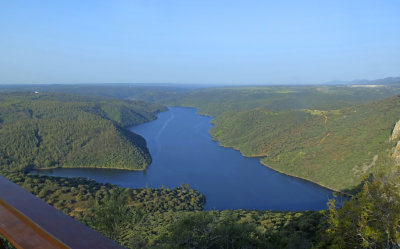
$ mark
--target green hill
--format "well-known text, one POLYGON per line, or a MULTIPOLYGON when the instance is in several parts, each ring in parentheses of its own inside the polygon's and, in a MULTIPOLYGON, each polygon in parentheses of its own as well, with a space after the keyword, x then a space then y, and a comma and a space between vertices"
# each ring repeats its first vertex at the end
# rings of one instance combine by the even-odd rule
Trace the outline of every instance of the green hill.
MULTIPOLYGON (((399 84, 390 86, 374 87, 331 86, 259 86, 208 88, 197 89, 183 92, 174 95, 170 94, 164 97, 162 95, 158 100, 161 104, 195 107, 199 109, 199 113, 211 116, 217 116, 227 111, 247 111, 256 108, 260 108, 274 112, 297 109, 309 109, 332 110, 350 106, 357 104, 361 104, 386 98, 400 92, 399 84)), ((144 100, 154 101, 146 98, 147 94, 140 97, 144 100)))
POLYGON ((139 124, 154 119, 156 113, 163 109, 159 105, 105 98, 83 97, 59 94, 11 93, 7 94, 0 94, 0 134, 1 138, 0 147, 0 168, 8 170, 29 170, 33 168, 66 167, 94 167, 128 169, 143 170, 151 161, 151 157, 147 149, 145 140, 141 137, 128 131, 124 127, 139 124))
POLYGON ((253 156, 262 157, 261 162, 265 165, 286 174, 300 177, 337 190, 344 190, 357 186, 365 174, 371 172, 376 164, 385 159, 395 146, 396 141, 390 141, 391 133, 396 123, 400 118, 400 99, 398 95, 381 101, 329 111, 310 110, 306 109, 280 112, 271 112, 261 109, 257 109, 241 112, 226 112, 220 115, 212 122, 216 125, 209 131, 213 138, 219 141, 221 145, 238 149, 245 156, 253 156))
POLYGON ((79 95, 90 96, 100 96, 139 100, 158 103, 170 106, 186 106, 199 108, 199 113, 212 116, 216 116, 221 114, 226 111, 245 111, 257 108, 261 108, 272 111, 278 111, 294 109, 312 109, 327 110, 338 109, 347 106, 383 99, 400 93, 400 80, 394 78, 389 81, 384 79, 371 82, 357 82, 364 84, 379 84, 375 87, 365 87, 365 85, 358 85, 358 88, 350 82, 346 85, 319 85, 297 86, 246 86, 224 87, 174 86, 160 86, 125 84, 71 85, 0 85, 0 92, 22 91, 57 92, 79 95), (391 82, 389 84, 380 85, 384 82, 391 82))

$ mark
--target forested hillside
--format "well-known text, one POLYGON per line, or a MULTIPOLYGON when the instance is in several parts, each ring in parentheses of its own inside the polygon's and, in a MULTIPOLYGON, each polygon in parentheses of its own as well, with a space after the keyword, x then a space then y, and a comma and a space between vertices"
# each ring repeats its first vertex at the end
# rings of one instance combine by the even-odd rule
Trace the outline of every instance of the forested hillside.
POLYGON ((400 97, 396 96, 381 101, 329 111, 311 110, 307 109, 278 112, 271 112, 260 108, 242 112, 227 112, 219 116, 212 122, 216 125, 210 130, 211 135, 224 146, 233 147, 241 151, 242 155, 262 157, 261 162, 266 165, 279 171, 306 179, 337 190, 344 190, 357 186, 365 174, 371 172, 378 161, 383 159, 395 146, 397 141, 390 141, 391 133, 396 123, 400 118, 400 97))
POLYGON ((113 99, 95 97, 91 98, 59 94, 29 93, 9 93, 0 95, 0 134, 1 138, 0 147, 1 154, 0 161, 0 167, 9 171, 22 170, 26 171, 35 168, 64 167, 100 167, 143 170, 151 161, 151 157, 147 149, 145 140, 141 137, 128 131, 124 127, 139 124, 154 119, 157 112, 164 109, 159 105, 113 99))
POLYGON ((362 191, 345 204, 343 208, 336 210, 332 199, 329 211, 314 211, 292 212, 239 210, 209 211, 202 211, 205 200, 204 196, 185 185, 172 189, 135 189, 123 188, 109 184, 102 184, 83 178, 65 178, 31 175, 20 173, 0 172, 8 178, 67 214, 128 248, 244 248, 254 249, 259 248, 339 248, 370 248, 395 248, 399 240, 397 234, 400 212, 398 189, 398 171, 389 172, 365 182, 362 191))
POLYGON ((0 94, 0 128, 1 142, 0 173, 67 214, 129 248, 339 248, 360 248, 364 247, 393 248, 399 244, 398 234, 400 207, 397 161, 393 159, 394 152, 399 136, 392 136, 392 131, 400 117, 400 97, 396 96, 379 101, 356 106, 351 104, 364 102, 387 94, 378 89, 365 89, 350 91, 347 96, 342 90, 335 92, 333 87, 309 90, 323 92, 319 95, 294 95, 288 87, 268 89, 274 92, 271 96, 257 88, 254 92, 249 88, 217 91, 207 99, 205 94, 189 103, 184 104, 184 95, 189 96, 189 91, 162 96, 162 91, 154 93, 143 89, 143 98, 152 98, 156 101, 180 105, 193 105, 218 114, 210 133, 225 146, 235 147, 247 156, 260 156, 263 163, 279 171, 304 178, 338 190, 347 190, 357 186, 358 193, 339 209, 330 200, 329 211, 281 212, 238 210, 202 211, 205 200, 203 195, 184 184, 174 189, 126 189, 81 178, 58 178, 25 174, 32 168, 55 167, 100 167, 142 169, 149 163, 150 159, 144 139, 127 131, 124 127, 141 123, 155 118, 157 112, 164 110, 160 105, 96 97, 83 97, 51 93, 16 93, 0 94), (286 95, 278 102, 277 95, 286 95), (297 96, 310 96, 303 100, 297 96), (250 95, 242 95, 250 90, 250 95), (234 98, 239 98, 235 105, 234 98), (367 178, 368 173, 374 173, 367 178))
POLYGON ((129 248, 247 248, 310 248, 318 244, 327 225, 324 212, 316 212, 310 211, 296 212, 257 211, 237 210, 215 211, 202 211, 205 200, 204 196, 183 183, 179 188, 169 189, 130 189, 108 184, 101 184, 94 181, 82 178, 64 178, 28 175, 20 173, 9 173, 1 172, 11 180, 62 211, 112 239, 129 248))
MULTIPOLYGON (((47 86, 28 86, 31 90, 36 89, 53 92, 62 91, 87 95, 100 95, 143 100, 177 106, 190 106, 198 108, 200 113, 217 117, 214 122, 215 127, 210 131, 213 137, 223 145, 238 148, 245 156, 261 156, 264 164, 285 173, 298 176, 338 190, 348 189, 358 184, 363 174, 368 172, 369 165, 380 159, 379 153, 393 145, 388 143, 382 144, 385 139, 381 136, 388 136, 398 118, 397 109, 383 105, 368 104, 363 107, 352 107, 356 104, 360 104, 390 96, 400 91, 399 84, 392 83, 375 87, 355 87, 351 85, 333 86, 272 86, 203 88, 196 89, 171 87, 122 85, 76 86, 61 85, 47 86), (366 136, 370 131, 373 136, 366 136), (378 116, 387 113, 385 117, 378 116)), ((124 105, 120 102, 106 103, 97 100, 97 104, 84 119, 91 119, 100 117, 114 121, 123 126, 140 123, 153 118, 151 111, 147 113, 132 111, 138 108, 144 110, 155 107, 150 105, 144 106, 143 102, 134 102, 135 108, 124 105)), ((61 157, 67 158, 62 161, 63 166, 75 166, 81 163, 87 166, 111 165, 105 158, 104 153, 97 153, 92 145, 72 147, 70 154, 65 156, 56 155, 46 162, 39 160, 40 167, 50 167, 58 165, 61 157)), ((33 125, 30 125, 31 140, 35 139, 33 125)), ((118 168, 127 162, 112 163, 118 168)), ((106 158, 113 160, 116 156, 108 154, 106 158)), ((44 113, 55 113, 55 110, 45 110, 44 113)), ((109 143, 118 144, 111 139, 107 139, 109 143)), ((80 137, 89 132, 82 130, 80 137)), ((24 162, 23 168, 32 163, 24 162)), ((98 126, 101 121, 94 121, 98 126)), ((3 88, 4 92, 11 89, 3 88)), ((77 130, 70 124, 71 129, 77 130)), ((64 147, 61 151, 67 151, 64 147)))
MULTIPOLYGON (((267 86, 210 88, 198 89, 182 93, 176 97, 176 105, 189 106, 199 108, 199 113, 211 116, 217 116, 227 111, 245 111, 257 108, 261 108, 270 111, 280 111, 298 109, 307 109, 330 110, 381 99, 392 96, 396 93, 400 93, 399 85, 385 86, 372 88, 364 87, 340 86, 267 86)), ((169 102, 168 98, 165 102, 169 102)))
POLYGON ((90 85, 50 85, 0 86, 0 91, 7 92, 18 90, 48 92, 57 92, 89 96, 103 96, 139 100, 171 106, 181 106, 194 107, 199 109, 199 113, 211 116, 216 116, 221 114, 226 111, 244 111, 256 108, 262 108, 271 111, 278 111, 296 109, 307 109, 330 110, 339 108, 378 100, 392 96, 397 93, 400 93, 400 81, 397 77, 389 84, 384 84, 379 80, 372 82, 365 82, 370 83, 382 84, 375 87, 366 87, 354 85, 297 86, 267 86, 225 87, 190 86, 145 86, 137 84, 122 84, 112 85, 108 84, 90 85))

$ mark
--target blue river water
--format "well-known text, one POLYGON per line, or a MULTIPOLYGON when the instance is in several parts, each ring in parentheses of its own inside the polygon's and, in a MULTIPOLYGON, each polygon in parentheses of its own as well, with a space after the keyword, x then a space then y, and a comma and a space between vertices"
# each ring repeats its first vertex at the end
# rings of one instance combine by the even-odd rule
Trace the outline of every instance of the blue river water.
POLYGON ((310 182, 281 174, 262 165, 257 158, 245 158, 236 150, 219 146, 217 142, 213 141, 208 131, 211 127, 211 117, 197 115, 194 108, 171 107, 168 111, 160 113, 156 120, 130 128, 130 130, 144 137, 153 159, 151 165, 144 171, 133 171, 102 169, 57 169, 32 172, 36 174, 69 177, 87 177, 103 183, 108 182, 122 187, 143 188, 147 186, 151 188, 158 188, 162 186, 172 188, 184 183, 204 194, 206 198, 205 210, 240 209, 277 210, 317 210, 326 209, 326 203, 332 196, 331 191, 310 182))

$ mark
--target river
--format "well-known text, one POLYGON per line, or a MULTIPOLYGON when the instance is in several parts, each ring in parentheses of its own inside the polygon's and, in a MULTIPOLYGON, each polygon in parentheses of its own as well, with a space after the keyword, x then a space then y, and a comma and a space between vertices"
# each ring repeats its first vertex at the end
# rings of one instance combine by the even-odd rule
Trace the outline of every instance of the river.
POLYGON ((144 137, 153 159, 151 165, 144 171, 133 171, 102 169, 76 169, 62 168, 50 170, 34 171, 33 173, 55 176, 72 177, 87 177, 103 183, 108 182, 122 187, 143 188, 147 186, 151 188, 158 188, 162 186, 172 188, 184 183, 204 194, 206 198, 205 210, 242 209, 273 210, 317 210, 326 209, 326 203, 332 196, 331 191, 310 182, 281 174, 262 165, 257 158, 248 158, 241 156, 240 152, 219 146, 217 142, 213 141, 208 131, 211 127, 211 117, 197 115, 194 108, 171 107, 168 111, 160 113, 156 120, 130 128, 130 130, 144 137))

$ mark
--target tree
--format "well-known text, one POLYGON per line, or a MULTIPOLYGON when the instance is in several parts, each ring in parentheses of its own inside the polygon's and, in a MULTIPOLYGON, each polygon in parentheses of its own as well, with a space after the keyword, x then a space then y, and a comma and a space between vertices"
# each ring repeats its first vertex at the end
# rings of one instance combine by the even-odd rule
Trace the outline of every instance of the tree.
POLYGON ((215 219, 210 215, 206 213, 194 213, 186 216, 176 223, 171 226, 171 236, 167 239, 172 248, 209 248, 212 240, 211 235, 213 230, 215 226, 215 219))
POLYGON ((336 209, 335 200, 331 200, 328 204, 329 210, 329 229, 327 230, 330 242, 327 242, 326 247, 335 248, 400 248, 400 181, 399 172, 389 173, 381 173, 371 179, 367 179, 364 183, 362 190, 348 201, 344 203, 341 208, 336 209))
POLYGON ((128 223, 130 218, 129 209, 126 205, 126 201, 119 197, 115 197, 111 198, 104 203, 98 206, 94 213, 92 220, 92 224, 95 229, 111 239, 117 241, 121 235, 124 228, 128 223))

